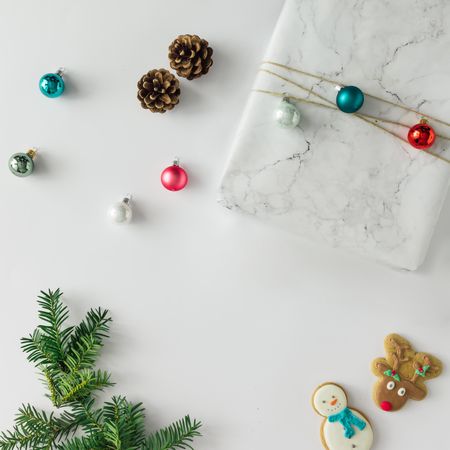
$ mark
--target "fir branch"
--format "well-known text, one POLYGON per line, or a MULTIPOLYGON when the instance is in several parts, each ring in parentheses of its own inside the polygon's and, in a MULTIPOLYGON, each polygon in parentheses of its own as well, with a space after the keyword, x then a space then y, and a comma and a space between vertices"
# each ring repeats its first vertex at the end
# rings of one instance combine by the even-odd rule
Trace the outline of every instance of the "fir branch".
POLYGON ((99 308, 95 310, 91 309, 87 314, 86 318, 74 329, 70 339, 69 348, 67 352, 65 361, 67 366, 70 371, 74 372, 81 369, 90 368, 94 365, 101 349, 103 346, 103 339, 109 338, 109 327, 112 320, 109 315, 109 311, 99 308))
POLYGON ((74 422, 75 421, 80 425, 85 433, 89 435, 100 434, 103 430, 103 409, 94 409, 94 400, 95 399, 91 398, 81 401, 74 402, 69 405, 74 422))
POLYGON ((53 413, 49 416, 43 411, 39 412, 32 405, 23 405, 19 410, 19 412, 16 418, 16 429, 21 431, 21 444, 28 441, 30 446, 34 443, 45 447, 50 445, 56 437, 58 433, 58 429, 53 419, 53 413))
POLYGON ((83 397, 83 393, 87 390, 90 383, 93 377, 92 372, 88 370, 84 370, 76 374, 63 375, 57 380, 58 388, 59 386, 60 395, 57 400, 57 406, 59 407, 67 403, 70 403, 74 401, 83 397))
POLYGON ((50 394, 49 397, 51 400, 53 405, 56 405, 58 402, 59 392, 58 394, 57 389, 53 380, 53 378, 50 373, 46 368, 42 369, 44 375, 46 384, 50 394))
POLYGON ((56 366, 58 366, 63 370, 65 369, 64 364, 66 349, 66 345, 71 334, 73 327, 69 327, 63 330, 62 326, 67 319, 69 315, 68 309, 60 300, 62 293, 58 288, 55 292, 49 290, 48 293, 41 291, 41 295, 38 298, 38 303, 41 309, 38 312, 39 318, 45 323, 37 327, 43 333, 41 337, 46 352, 50 357, 51 362, 56 366))
POLYGON ((95 371, 94 368, 96 360, 103 345, 103 339, 108 337, 109 327, 111 319, 108 311, 100 308, 88 311, 85 319, 76 327, 62 328, 69 315, 67 307, 61 302, 61 293, 59 289, 55 291, 41 292, 38 302, 40 307, 39 312, 39 318, 44 322, 28 337, 22 338, 22 349, 27 355, 28 360, 41 370, 43 375, 43 380, 49 391, 49 396, 54 406, 59 407, 88 396, 96 390, 101 390, 112 385, 110 374, 103 371, 95 371))
POLYGON ((75 433, 80 425, 78 418, 70 411, 65 411, 58 417, 54 417, 54 421, 57 429, 58 429, 57 440, 66 439, 71 435, 75 433))
POLYGON ((63 373, 54 379, 59 395, 56 399, 55 406, 60 407, 70 403, 87 397, 96 391, 102 391, 104 388, 113 386, 114 383, 110 382, 111 375, 105 371, 99 370, 95 371, 88 369, 84 369, 76 372, 67 374, 63 373))
POLYGON ((143 447, 143 450, 160 450, 189 449, 194 450, 191 444, 194 438, 202 435, 198 430, 202 425, 200 421, 194 420, 193 424, 189 416, 185 416, 184 418, 158 431, 149 437, 143 447))
POLYGON ((144 409, 141 403, 135 404, 129 403, 125 397, 112 397, 111 402, 106 402, 103 409, 105 422, 104 430, 103 434, 106 442, 111 445, 113 449, 122 449, 136 450, 140 449, 145 440, 144 413, 144 409))
POLYGON ((53 414, 47 415, 44 411, 39 411, 31 405, 23 405, 19 410, 15 422, 14 431, 4 432, 0 435, 0 449, 4 450, 21 449, 39 450, 42 449, 50 449, 53 443, 63 436, 67 436, 71 433, 75 432, 76 428, 70 416, 66 415, 56 419, 53 414))
POLYGON ((103 441, 97 436, 90 437, 80 437, 82 438, 77 437, 57 445, 56 449, 59 450, 106 450, 103 441))
POLYGON ((21 339, 21 347, 23 351, 27 354, 27 359, 38 367, 41 365, 50 363, 52 359, 53 355, 46 351, 46 347, 43 341, 41 332, 37 328, 29 337, 25 337, 21 339))
POLYGON ((195 420, 192 424, 189 416, 145 438, 144 409, 141 403, 133 404, 127 401, 125 397, 114 397, 101 408, 95 408, 94 394, 112 385, 110 373, 95 369, 96 360, 103 345, 103 340, 108 337, 111 319, 108 311, 100 308, 88 312, 85 319, 76 327, 62 328, 69 315, 67 307, 61 303, 61 290, 41 292, 38 302, 40 307, 39 317, 43 322, 30 336, 21 339, 22 350, 27 354, 28 360, 41 370, 43 380, 49 392, 49 397, 56 408, 67 407, 60 416, 49 415, 29 405, 20 408, 12 431, 0 432, 0 450, 53 450, 159 450, 194 449, 191 445, 193 438, 200 435, 199 430, 201 423, 195 420), (72 436, 80 428, 84 435, 79 437, 72 436))

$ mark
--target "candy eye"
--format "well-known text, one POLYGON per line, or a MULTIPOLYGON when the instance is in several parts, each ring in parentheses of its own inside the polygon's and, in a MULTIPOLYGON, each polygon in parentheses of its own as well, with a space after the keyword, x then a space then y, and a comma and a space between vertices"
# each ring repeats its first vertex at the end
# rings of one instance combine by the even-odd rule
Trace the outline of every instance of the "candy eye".
POLYGON ((392 390, 395 388, 395 382, 393 381, 389 381, 387 384, 387 389, 391 391, 392 390))
POLYGON ((327 402, 324 400, 321 402, 325 404, 327 402))
POLYGON ((333 394, 332 398, 335 399, 336 398, 333 394))
POLYGON ((406 389, 402 387, 402 388, 399 389, 398 392, 397 392, 400 397, 403 397, 406 393, 406 389))

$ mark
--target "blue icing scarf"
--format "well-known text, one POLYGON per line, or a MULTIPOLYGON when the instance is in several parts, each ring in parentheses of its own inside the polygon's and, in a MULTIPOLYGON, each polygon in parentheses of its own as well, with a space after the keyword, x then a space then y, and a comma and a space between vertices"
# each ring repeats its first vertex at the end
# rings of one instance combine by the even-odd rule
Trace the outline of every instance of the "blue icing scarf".
POLYGON ((365 422, 354 415, 349 408, 346 408, 339 413, 328 417, 328 421, 332 423, 339 422, 343 426, 344 430, 344 436, 349 439, 355 435, 355 430, 353 429, 353 425, 357 427, 359 430, 363 430, 366 426, 366 422, 365 422))

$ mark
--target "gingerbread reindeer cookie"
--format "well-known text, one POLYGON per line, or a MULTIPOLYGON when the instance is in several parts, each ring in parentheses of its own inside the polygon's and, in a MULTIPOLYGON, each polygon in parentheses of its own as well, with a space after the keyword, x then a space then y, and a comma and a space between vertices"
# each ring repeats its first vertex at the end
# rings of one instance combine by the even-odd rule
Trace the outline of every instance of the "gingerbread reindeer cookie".
POLYGON ((354 409, 348 407, 347 395, 342 387, 334 383, 324 383, 317 388, 313 394, 312 405, 316 412, 324 418, 321 428, 321 440, 326 450, 370 450, 373 442, 373 433, 372 428, 367 418, 360 412, 354 409))
POLYGON ((427 389, 425 385, 425 381, 439 376, 442 371, 442 364, 440 360, 428 353, 416 352, 408 341, 402 337, 396 334, 390 334, 385 338, 384 347, 385 345, 386 358, 378 358, 373 361, 372 366, 373 373, 378 376, 378 380, 374 387, 373 396, 375 403, 384 411, 396 411, 400 409, 404 406, 408 399, 417 400, 423 400, 427 394, 427 389))

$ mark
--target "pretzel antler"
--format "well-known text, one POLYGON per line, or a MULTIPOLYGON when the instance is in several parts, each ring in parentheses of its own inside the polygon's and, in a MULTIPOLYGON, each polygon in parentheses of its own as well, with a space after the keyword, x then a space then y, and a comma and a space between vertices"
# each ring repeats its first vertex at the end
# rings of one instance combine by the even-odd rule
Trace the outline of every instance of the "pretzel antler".
POLYGON ((394 353, 391 353, 391 354, 393 361, 393 370, 398 371, 399 367, 402 362, 406 362, 410 359, 409 358, 403 356, 404 351, 410 349, 410 345, 406 343, 402 344, 398 343, 392 336, 390 339, 391 344, 394 348, 394 353))

